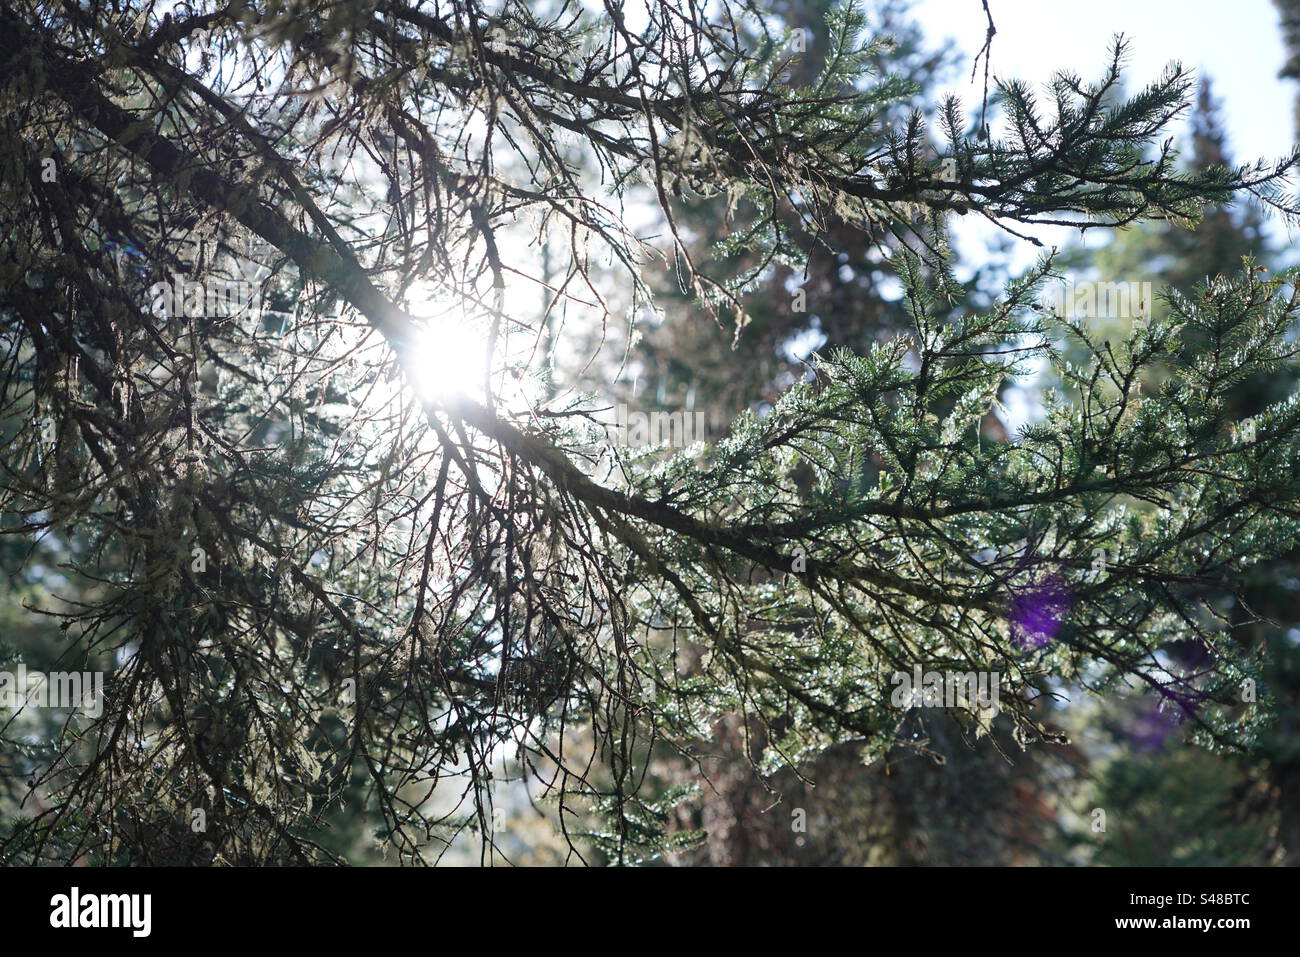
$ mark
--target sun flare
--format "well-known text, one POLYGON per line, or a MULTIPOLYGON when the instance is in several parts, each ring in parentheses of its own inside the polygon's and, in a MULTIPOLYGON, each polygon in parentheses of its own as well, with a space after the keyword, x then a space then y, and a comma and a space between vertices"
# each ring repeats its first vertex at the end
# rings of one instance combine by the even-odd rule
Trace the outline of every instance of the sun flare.
POLYGON ((436 401, 459 397, 482 399, 487 371, 487 330, 484 323, 474 317, 461 305, 441 302, 431 296, 421 297, 413 287, 411 301, 411 314, 421 322, 413 348, 409 370, 414 390, 423 401, 436 401))

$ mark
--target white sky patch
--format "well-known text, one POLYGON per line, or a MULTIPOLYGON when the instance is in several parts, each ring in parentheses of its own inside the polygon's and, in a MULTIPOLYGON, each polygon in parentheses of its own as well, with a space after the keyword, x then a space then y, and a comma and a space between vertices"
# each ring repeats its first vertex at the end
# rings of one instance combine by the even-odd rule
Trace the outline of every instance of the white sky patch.
POLYGON ((482 402, 487 371, 487 344, 488 330, 459 303, 439 297, 433 284, 418 281, 407 291, 410 314, 420 321, 420 328, 414 350, 414 361, 411 365, 412 386, 422 399, 433 402, 458 396, 466 396, 482 402))
POLYGON ((1002 408, 1001 417, 1010 434, 1018 434, 1027 426, 1042 420, 1043 416, 1042 408, 1038 401, 1037 390, 1027 383, 1033 380, 1029 377, 1019 379, 1017 385, 1007 388, 1000 397, 1002 408))

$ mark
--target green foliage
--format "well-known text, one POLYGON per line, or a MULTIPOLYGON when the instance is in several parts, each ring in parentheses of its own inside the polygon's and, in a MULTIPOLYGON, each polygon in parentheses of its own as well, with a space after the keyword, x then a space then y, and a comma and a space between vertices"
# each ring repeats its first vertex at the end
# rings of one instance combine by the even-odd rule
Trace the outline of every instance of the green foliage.
POLYGON ((4 528, 49 529, 69 587, 45 609, 81 656, 114 662, 114 695, 89 732, 70 726, 21 759, 48 809, 2 835, 5 859, 183 863, 340 862, 358 850, 352 834, 316 840, 350 810, 404 863, 431 863, 470 833, 492 859, 491 807, 503 788, 538 784, 564 840, 620 864, 680 854, 701 836, 680 814, 687 790, 648 796, 641 786, 666 742, 687 753, 718 719, 739 713, 758 727, 755 762, 769 772, 844 744, 878 757, 927 747, 891 696, 891 673, 912 668, 1002 674, 1000 703, 944 715, 967 738, 1022 746, 1061 738, 1034 699, 1067 680, 1103 690, 1138 680, 1194 707, 1198 732, 1219 747, 1247 745, 1269 716, 1237 722, 1232 687, 1266 668, 1264 644, 1217 643, 1213 677, 1189 690, 1156 655, 1171 640, 1213 641, 1198 612, 1204 586, 1233 591, 1242 570, 1295 549, 1299 413, 1289 393, 1256 410, 1253 436, 1241 429, 1232 390, 1294 363, 1295 275, 1243 270, 1165 293, 1166 309, 1143 328, 1108 338, 1041 303, 1053 255, 979 305, 952 273, 944 216, 974 212, 1005 223, 1193 222, 1204 204, 1247 194, 1291 217, 1283 163, 1180 169, 1160 133, 1188 103, 1189 75, 1175 66, 1133 98, 1118 97, 1120 43, 1097 84, 1058 75, 1046 108, 1018 81, 997 88, 1002 130, 974 132, 954 99, 936 117, 950 155, 933 154, 912 79, 879 68, 891 46, 851 4, 831 14, 822 68, 793 84, 794 57, 726 27, 747 5, 704 15, 654 1, 637 36, 618 7, 605 16, 510 2, 491 15, 460 1, 431 11, 388 0, 374 5, 239 4, 161 21, 150 11, 17 4, 0 11, 6 161, 3 299, 4 528), (854 240, 904 287, 896 324, 871 341, 833 344, 798 381, 738 416, 717 442, 634 455, 599 437, 598 410, 563 395, 602 355, 571 357, 615 316, 649 311, 651 261, 671 261, 680 291, 743 335, 755 293, 780 269, 812 261, 831 231, 854 240), (233 315, 182 316, 150 307, 153 282, 221 283, 254 267, 263 295, 233 315), (985 433, 1006 381, 1043 363, 1070 394, 1048 397, 1042 419, 1015 436, 985 433), (429 380, 446 301, 457 325, 484 329, 484 362, 459 392, 429 380), (677 218, 686 208, 722 201, 744 224, 699 262, 677 218), (655 203, 666 232, 658 244, 642 238, 628 207, 655 203), (518 305, 521 288, 543 295, 538 317, 518 305), (214 822, 206 833, 186 824, 197 807, 214 822), (55 438, 23 424, 47 415, 55 438), (545 247, 535 277, 524 249, 545 247))

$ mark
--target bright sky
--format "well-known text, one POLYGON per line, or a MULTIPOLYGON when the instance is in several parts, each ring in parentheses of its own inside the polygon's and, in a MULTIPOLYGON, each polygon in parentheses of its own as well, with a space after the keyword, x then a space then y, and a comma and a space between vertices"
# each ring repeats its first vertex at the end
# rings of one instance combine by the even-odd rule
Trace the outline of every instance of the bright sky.
MULTIPOLYGON (((1101 78, 1111 37, 1122 31, 1129 40, 1128 89, 1135 90, 1158 77, 1166 63, 1175 60, 1213 79, 1215 95, 1222 104, 1232 159, 1239 164, 1261 158, 1274 160, 1288 153, 1295 139, 1294 110, 1297 83, 1277 77, 1285 59, 1277 12, 1271 0, 1005 0, 987 0, 998 32, 993 41, 991 75, 1044 84, 1057 69, 1077 71, 1086 81, 1101 78)), ((951 36, 965 55, 965 70, 943 87, 959 94, 968 110, 977 104, 982 91, 982 65, 976 83, 969 83, 971 59, 984 43, 988 23, 980 0, 914 0, 913 12, 931 45, 951 36)), ((972 240, 995 231, 960 223, 955 230, 960 248, 973 252, 972 240)), ((1029 230, 1050 245, 1060 245, 1070 234, 1067 230, 1029 230)), ((1270 222, 1275 238, 1284 239, 1284 231, 1276 220, 1270 222)), ((1033 250, 1024 248, 1022 266, 1033 260, 1033 250)), ((1173 132, 1181 136, 1186 125, 1180 122, 1173 132)))
MULTIPOLYGON (((1088 0, 1082 3, 1059 0, 988 0, 997 30, 993 45, 992 73, 1034 82, 1046 82, 1055 70, 1070 69, 1089 79, 1099 78, 1105 65, 1105 54, 1112 35, 1122 31, 1130 40, 1129 88, 1134 89, 1157 77, 1165 64, 1174 59, 1213 78, 1216 95, 1224 102, 1231 147, 1237 160, 1284 156, 1294 141, 1293 107, 1297 84, 1277 78, 1285 56, 1273 0, 1088 0)), ((915 0, 914 13, 932 41, 952 36, 967 55, 966 70, 958 82, 965 103, 977 102, 977 87, 968 84, 970 58, 983 44, 987 22, 980 0, 915 0)))

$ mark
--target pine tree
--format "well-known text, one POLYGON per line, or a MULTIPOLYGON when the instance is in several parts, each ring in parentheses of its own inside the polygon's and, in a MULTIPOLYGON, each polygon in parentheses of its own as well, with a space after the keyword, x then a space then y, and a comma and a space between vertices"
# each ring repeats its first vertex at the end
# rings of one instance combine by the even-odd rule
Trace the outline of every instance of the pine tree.
MULTIPOLYGON (((110 651, 119 662, 103 717, 70 722, 32 785, 51 810, 8 825, 4 858, 245 862, 338 860, 314 835, 359 787, 380 844, 403 862, 428 862, 467 832, 493 857, 493 796, 504 753, 545 791, 556 826, 589 858, 629 864, 684 847, 693 835, 668 833, 677 794, 645 795, 640 787, 658 741, 691 742, 720 714, 757 714, 768 731, 762 764, 792 763, 850 741, 870 761, 911 743, 892 675, 912 671, 998 673, 998 705, 952 707, 973 739, 1001 724, 1019 746, 1054 737, 1033 700, 1059 680, 1163 682, 1153 649, 1187 636, 1200 589, 1238 590, 1241 570, 1294 548, 1298 411, 1291 395, 1260 410, 1247 437, 1229 405, 1233 386, 1292 363, 1293 277, 1245 270, 1169 296, 1167 313, 1127 339, 1104 340, 1040 301, 1054 262, 1049 254, 984 308, 966 308, 945 241, 949 214, 1097 229, 1154 219, 1193 223, 1205 205, 1250 199, 1292 218, 1286 178, 1296 157, 1234 169, 1181 170, 1161 131, 1189 105, 1191 76, 1176 65, 1134 96, 1117 98, 1124 48, 1116 43, 1097 83, 1059 75, 1044 100, 1014 80, 992 90, 1006 120, 989 130, 950 98, 930 120, 900 107, 914 87, 873 68, 889 45, 850 3, 829 14, 824 70, 802 85, 780 44, 746 45, 729 24, 764 13, 741 2, 704 15, 653 0, 641 12, 610 1, 601 15, 511 2, 490 13, 470 2, 313 5, 275 0, 164 16, 142 6, 12 4, 0 10, 5 238, 0 309, 8 354, 1 388, 6 422, 55 422, 52 452, 34 425, 9 430, 1 507, 10 529, 36 515, 90 546, 68 573, 88 586, 85 601, 48 607, 77 649, 110 651), (703 311, 741 341, 755 320, 751 297, 780 263, 797 271, 830 223, 838 230, 892 231, 891 265, 904 287, 906 326, 890 338, 829 352, 761 412, 742 412, 716 441, 668 455, 623 456, 610 449, 591 402, 562 381, 569 318, 549 324, 557 366, 540 386, 533 359, 542 330, 514 304, 521 288, 591 328, 653 308, 649 262, 666 261, 703 311), (1077 399, 1050 399, 1042 422, 1014 437, 991 439, 982 428, 1008 376, 1036 361, 1054 366, 1077 399), (726 195, 747 212, 724 257, 697 262, 675 214, 707 195, 726 195), (560 263, 539 288, 524 250, 541 236, 560 263), (653 203, 665 227, 658 240, 636 233, 632 203, 653 203), (1063 342, 1083 343, 1087 363, 1064 364, 1063 342), (201 834, 186 825, 196 807, 213 823, 201 834), (603 258, 622 270, 616 284, 593 265, 603 258)), ((1260 645, 1221 644, 1189 718, 1207 741, 1246 742, 1270 719, 1268 700, 1242 718, 1236 693, 1268 664, 1260 645)))
MULTIPOLYGON (((1277 857, 1278 803, 1269 782, 1270 750, 1263 742, 1276 733, 1264 725, 1253 747, 1199 749, 1182 743, 1190 722, 1180 703, 1156 689, 1133 688, 1129 696, 1104 698, 1071 718, 1086 734, 1107 744, 1090 748, 1100 755, 1096 789, 1081 796, 1082 808, 1104 807, 1113 822, 1108 832, 1086 833, 1085 845, 1103 863, 1114 865, 1261 864, 1277 857)), ((1240 271, 1244 259, 1254 256, 1271 266, 1275 258, 1256 210, 1209 207, 1193 232, 1164 223, 1148 223, 1118 232, 1110 244, 1091 257, 1104 280, 1121 281, 1137 277, 1191 296, 1199 284, 1240 271)), ((1242 572, 1246 587, 1235 594, 1208 586, 1201 590, 1199 623, 1209 628, 1206 636, 1191 632, 1159 649, 1168 669, 1191 689, 1214 657, 1205 642, 1267 642, 1289 630, 1286 591, 1276 585, 1291 575, 1285 564, 1267 563, 1242 572)), ((1209 77, 1203 77, 1192 116, 1187 166, 1194 171, 1229 165, 1227 138, 1209 77)), ((1293 369, 1253 375, 1228 391, 1227 404, 1234 418, 1244 419, 1295 391, 1293 369)), ((1131 336, 1137 316, 1112 317, 1101 331, 1110 336, 1131 336)), ((1276 669, 1286 659, 1280 647, 1266 655, 1271 664, 1265 695, 1278 690, 1276 669)), ((1191 337, 1183 345, 1184 354, 1191 358, 1205 346, 1191 337)), ((1158 390, 1161 376, 1155 371, 1142 389, 1158 390)), ((1152 309, 1162 313, 1165 305, 1156 301, 1152 309)))

